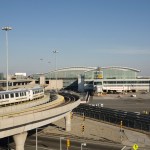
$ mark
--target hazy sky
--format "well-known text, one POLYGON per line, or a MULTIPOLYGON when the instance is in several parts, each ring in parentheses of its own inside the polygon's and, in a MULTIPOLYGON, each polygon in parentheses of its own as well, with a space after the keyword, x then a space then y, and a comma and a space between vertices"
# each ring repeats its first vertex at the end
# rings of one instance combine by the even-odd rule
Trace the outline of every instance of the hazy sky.
MULTIPOLYGON (((141 70, 142 75, 150 75, 150 0, 0 0, 0 27, 10 26, 14 29, 8 32, 9 44, 9 73, 20 72, 25 72, 28 74, 40 72, 47 72, 51 69, 55 69, 55 58, 52 52, 54 49, 58 50, 57 59, 58 68, 77 66, 92 66, 97 67, 118 66, 129 67, 141 70)), ((6 54, 5 35, 5 31, 0 30, 0 72, 6 72, 6 54)))

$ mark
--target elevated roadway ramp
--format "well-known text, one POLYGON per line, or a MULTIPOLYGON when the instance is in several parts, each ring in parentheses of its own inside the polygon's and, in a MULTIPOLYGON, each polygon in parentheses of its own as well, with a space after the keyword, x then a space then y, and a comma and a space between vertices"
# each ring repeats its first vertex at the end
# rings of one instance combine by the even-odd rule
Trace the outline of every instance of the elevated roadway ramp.
POLYGON ((0 118, 0 138, 3 138, 9 136, 13 136, 16 146, 16 150, 24 150, 24 145, 27 134, 27 131, 46 125, 62 118, 65 117, 66 123, 65 121, 66 127, 66 131, 70 131, 71 129, 71 121, 70 112, 76 107, 80 104, 80 99, 73 101, 69 101, 66 103, 64 103, 64 97, 59 95, 58 94, 58 98, 55 101, 38 106, 21 111, 20 111, 13 113, 8 113, 5 115, 1 115, 0 118))

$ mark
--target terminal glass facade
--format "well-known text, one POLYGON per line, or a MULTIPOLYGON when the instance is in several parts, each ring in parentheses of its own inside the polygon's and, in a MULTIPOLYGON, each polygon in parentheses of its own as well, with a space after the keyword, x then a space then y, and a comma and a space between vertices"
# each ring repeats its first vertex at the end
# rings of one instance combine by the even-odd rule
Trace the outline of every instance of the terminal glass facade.
POLYGON ((137 72, 140 72, 132 69, 124 68, 111 67, 113 68, 109 67, 111 68, 102 68, 86 72, 85 73, 85 79, 136 79, 137 75, 137 72))
POLYGON ((150 79, 138 78, 137 73, 141 72, 140 71, 135 69, 123 67, 108 67, 106 68, 97 68, 97 69, 85 72, 84 79, 84 90, 86 91, 90 90, 94 90, 98 92, 119 91, 138 91, 143 90, 150 91, 150 79), (92 85, 93 83, 93 87, 92 85))
POLYGON ((47 80, 55 80, 56 78, 56 73, 57 75, 57 79, 59 80, 63 80, 63 86, 65 89, 69 88, 67 89, 71 89, 73 90, 78 89, 78 76, 83 75, 85 71, 93 69, 94 68, 86 67, 72 67, 70 68, 65 68, 56 70, 58 71, 53 71, 46 74, 45 75, 45 76, 47 80))
MULTIPOLYGON (((66 68, 55 70, 57 71, 52 71, 44 74, 46 81, 53 80, 55 80, 56 79, 56 75, 57 75, 57 80, 63 80, 63 88, 67 88, 71 89, 75 90, 73 89, 78 89, 78 77, 84 75, 84 72, 87 71, 94 69, 96 67, 69 67, 71 68, 66 68)), ((35 74, 31 76, 33 78, 37 80, 37 82, 42 74, 35 74)))
POLYGON ((103 78, 106 79, 135 79, 137 75, 137 72, 136 72, 132 70, 126 69, 109 68, 107 69, 103 69, 103 78))

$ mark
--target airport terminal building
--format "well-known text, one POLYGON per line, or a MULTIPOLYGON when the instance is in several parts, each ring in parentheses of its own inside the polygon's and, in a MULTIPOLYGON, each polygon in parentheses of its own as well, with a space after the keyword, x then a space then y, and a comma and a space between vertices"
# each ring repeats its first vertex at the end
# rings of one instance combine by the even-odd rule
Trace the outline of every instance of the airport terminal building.
POLYGON ((145 91, 149 92, 150 90, 150 78, 138 77, 138 73, 141 71, 132 68, 122 67, 99 67, 95 69, 90 71, 84 72, 84 91, 92 90, 99 93, 100 92, 123 92, 123 91, 127 92, 132 91, 132 92, 141 91, 145 91))
MULTIPOLYGON (((52 71, 44 74, 45 78, 45 83, 48 84, 49 84, 57 79, 58 88, 60 89, 60 88, 72 90, 78 90, 78 79, 85 74, 83 73, 90 70, 97 69, 94 67, 66 67, 68 68, 64 68, 52 71), (59 82, 61 82, 62 80, 62 85, 64 86, 60 87, 59 86, 59 82)), ((37 83, 39 83, 39 81, 41 74, 36 74, 32 75, 32 78, 36 80, 37 83)), ((55 86, 55 84, 52 85, 55 86)))
MULTIPOLYGON (((62 80, 63 83, 63 87, 58 87, 60 88, 73 90, 77 90, 81 92, 86 91, 93 91, 98 93, 105 92, 123 92, 123 91, 127 92, 132 91, 132 92, 141 91, 145 91, 150 92, 150 78, 143 77, 139 77, 138 74, 141 71, 136 69, 125 67, 119 67, 113 66, 111 67, 74 67, 58 69, 59 70, 49 72, 49 73, 44 73, 46 85, 47 84, 53 80, 55 80, 57 75, 57 81, 62 80)), ((39 79, 39 75, 33 75, 34 80, 35 79, 39 79)))
MULTIPOLYGON (((18 78, 9 80, 9 86, 33 84, 38 84, 42 85, 47 89, 64 89, 77 91, 82 92, 88 91, 98 93, 108 92, 112 93, 119 92, 126 92, 133 91, 131 92, 141 91, 145 91, 150 92, 150 77, 141 77, 137 74, 139 74, 140 70, 135 69, 126 67, 119 67, 113 66, 111 67, 72 67, 64 68, 48 72, 49 73, 39 74, 33 74, 29 77, 26 78, 28 79, 22 79, 18 78)), ((1 74, 0 85, 1 87, 5 87, 6 81, 7 80, 2 80, 2 76, 1 74)))

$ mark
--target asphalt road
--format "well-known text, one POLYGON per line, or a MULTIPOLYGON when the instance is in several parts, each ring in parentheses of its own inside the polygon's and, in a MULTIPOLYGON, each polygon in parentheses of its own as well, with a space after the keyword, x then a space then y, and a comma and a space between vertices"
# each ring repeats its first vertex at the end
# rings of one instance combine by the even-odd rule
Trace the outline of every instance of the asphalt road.
MULTIPOLYGON (((121 148, 122 147, 118 147, 113 144, 111 146, 109 143, 109 145, 105 143, 97 143, 90 141, 91 142, 87 141, 82 140, 84 141, 82 142, 80 139, 79 141, 75 140, 71 140, 70 144, 70 148, 69 146, 68 150, 81 150, 81 143, 87 142, 86 143, 86 146, 82 146, 82 150, 120 150, 121 148)), ((60 150, 60 138, 43 136, 38 136, 38 150, 60 150)), ((36 140, 35 136, 30 136, 32 137, 28 137, 25 144, 25 150, 35 150, 36 147, 34 146, 36 145, 35 138, 36 140)), ((66 143, 66 139, 63 139, 61 143, 62 143, 62 150, 67 150, 66 143)))

